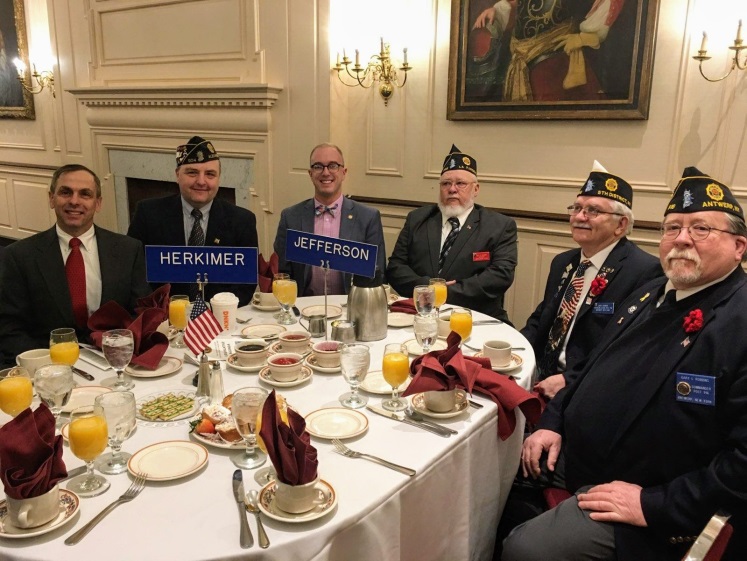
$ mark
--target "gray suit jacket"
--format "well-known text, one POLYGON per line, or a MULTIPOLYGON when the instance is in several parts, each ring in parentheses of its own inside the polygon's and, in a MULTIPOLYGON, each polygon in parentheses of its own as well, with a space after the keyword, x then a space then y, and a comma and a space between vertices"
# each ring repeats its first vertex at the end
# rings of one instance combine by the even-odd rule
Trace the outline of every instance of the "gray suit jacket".
MULTIPOLYGON (((7 364, 12 363, 18 353, 34 348, 45 348, 49 346, 49 331, 61 327, 74 327, 75 323, 63 260, 55 227, 12 244, 6 248, 0 268, 0 358, 7 364)), ((150 293, 150 288, 145 279, 145 269, 143 249, 137 240, 95 226, 102 281, 101 304, 113 299, 132 313, 137 299, 150 293)), ((88 332, 78 332, 80 341, 87 341, 88 332)))
MULTIPOLYGON (((313 233, 315 216, 314 199, 312 198, 287 208, 282 211, 274 244, 274 251, 279 255, 279 272, 287 272, 299 285, 299 295, 304 295, 311 279, 311 267, 303 264, 290 262, 285 260, 287 231, 289 229, 313 233)), ((371 244, 378 246, 377 259, 377 268, 383 273, 386 266, 386 253, 380 214, 379 211, 345 197, 342 203, 340 231, 339 239, 343 239, 371 244)), ((348 293, 352 278, 350 274, 344 273, 344 290, 348 293)))

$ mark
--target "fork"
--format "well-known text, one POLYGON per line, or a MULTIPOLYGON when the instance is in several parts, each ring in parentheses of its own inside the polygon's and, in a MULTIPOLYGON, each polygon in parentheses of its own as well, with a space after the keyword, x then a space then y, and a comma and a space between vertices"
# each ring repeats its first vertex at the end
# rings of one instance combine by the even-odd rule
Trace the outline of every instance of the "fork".
POLYGON ((147 473, 140 473, 136 475, 134 480, 128 489, 116 500, 107 506, 88 523, 66 539, 64 543, 67 545, 75 545, 84 537, 107 515, 119 505, 131 501, 140 494, 144 487, 147 477, 147 473))
POLYGON ((351 450, 338 439, 332 439, 332 442, 338 453, 351 458, 365 458, 411 477, 417 474, 415 470, 396 464, 375 456, 351 450))

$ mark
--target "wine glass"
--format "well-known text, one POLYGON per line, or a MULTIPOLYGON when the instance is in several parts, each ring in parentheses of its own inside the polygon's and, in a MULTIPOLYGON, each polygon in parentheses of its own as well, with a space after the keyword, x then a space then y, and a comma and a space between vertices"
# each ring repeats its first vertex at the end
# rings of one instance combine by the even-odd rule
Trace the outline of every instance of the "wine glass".
POLYGON ((278 323, 284 325, 289 325, 297 323, 296 319, 290 311, 290 307, 295 304, 297 296, 297 284, 295 280, 289 279, 282 279, 273 282, 273 290, 277 299, 281 306, 282 312, 278 318, 278 323))
POLYGON ((460 335, 461 339, 460 345, 471 335, 472 329, 472 315, 470 309, 460 308, 455 308, 452 312, 450 318, 450 329, 460 335))
POLYGON ((132 331, 125 329, 116 329, 104 332, 102 339, 102 348, 104 356, 109 365, 115 370, 117 377, 108 379, 103 382, 103 385, 111 388, 116 391, 126 391, 131 389, 135 386, 132 380, 125 376, 124 371, 131 361, 134 350, 134 339, 132 331))
POLYGON ((49 407, 55 419, 55 426, 58 427, 61 425, 59 417, 62 409, 68 402, 75 385, 71 366, 61 364, 50 364, 38 367, 34 375, 34 387, 41 400, 49 407))
POLYGON ((369 347, 363 344, 350 344, 341 346, 341 369, 343 376, 350 386, 351 391, 340 396, 339 400, 343 406, 355 409, 364 407, 368 401, 367 396, 361 396, 358 392, 358 388, 360 384, 366 377, 370 363, 370 352, 369 347))
POLYGON ((72 411, 68 432, 68 438, 71 450, 75 456, 86 462, 86 473, 69 480, 67 488, 82 497, 93 497, 105 492, 110 486, 109 481, 102 476, 93 474, 94 460, 103 452, 107 445, 108 433, 107 423, 103 409, 100 405, 96 404, 77 408, 72 411))
POLYGON ((75 329, 71 328, 59 328, 50 331, 50 356, 53 363, 73 366, 78 359, 79 355, 79 347, 75 329))
POLYGON ((414 318, 413 328, 416 339, 418 343, 422 348, 423 354, 427 354, 430 350, 431 346, 437 338, 438 328, 438 311, 434 310, 432 313, 423 315, 418 314, 414 318))
POLYGON ((186 295, 175 295, 170 297, 169 306, 169 321, 173 327, 177 329, 178 333, 171 343, 171 347, 181 349, 186 347, 183 338, 183 332, 187 325, 188 321, 186 310, 189 303, 189 297, 186 295))
POLYGON ((434 310, 436 298, 435 288, 431 285, 419 285, 414 288, 413 295, 414 304, 419 315, 420 314, 430 314, 434 310))
POLYGON ((33 387, 27 370, 23 367, 17 366, 0 371, 0 409, 7 414, 14 417, 30 406, 33 398, 33 387))
POLYGON ((246 445, 245 451, 232 458, 233 464, 242 469, 252 469, 263 465, 267 459, 267 455, 257 448, 256 430, 258 416, 269 393, 266 389, 256 387, 246 387, 234 392, 231 404, 231 412, 239 434, 244 438, 246 445))
POLYGON ((437 311, 441 312, 440 311, 441 306, 446 302, 448 290, 447 289, 446 280, 442 278, 430 278, 429 284, 434 287, 435 293, 435 303, 434 305, 437 311))
POLYGON ((393 343, 385 346, 384 354, 382 364, 382 372, 384 380, 392 386, 392 397, 382 401, 382 407, 387 410, 392 411, 401 411, 407 408, 407 402, 398 396, 398 389, 407 379, 409 372, 409 360, 406 352, 400 343, 393 343))
POLYGON ((122 443, 130 436, 136 425, 136 402, 134 394, 128 391, 116 391, 100 394, 95 399, 95 404, 102 407, 108 428, 108 443, 111 448, 112 452, 99 456, 94 463, 95 468, 102 473, 109 474, 118 474, 127 470, 127 461, 132 454, 121 452, 122 443))

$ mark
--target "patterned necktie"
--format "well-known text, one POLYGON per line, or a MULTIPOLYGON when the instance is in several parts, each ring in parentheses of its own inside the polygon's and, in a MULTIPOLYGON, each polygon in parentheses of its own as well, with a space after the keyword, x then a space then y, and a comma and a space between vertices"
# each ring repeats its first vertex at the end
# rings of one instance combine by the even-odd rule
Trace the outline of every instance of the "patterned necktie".
POLYGON ((201 211, 197 209, 193 209, 191 213, 194 219, 193 226, 189 237, 188 244, 190 246, 204 246, 205 241, 205 237, 201 222, 203 216, 201 211))
POLYGON ((319 205, 315 208, 315 216, 319 216, 325 213, 329 213, 333 218, 338 207, 337 203, 331 206, 319 205))
POLYGON ((585 260, 579 264, 573 277, 565 291, 556 317, 553 323, 543 355, 538 365, 538 371, 540 380, 557 373, 559 356, 570 325, 576 310, 584 283, 584 275, 586 270, 591 264, 590 260, 585 260))
POLYGON ((70 253, 66 262, 65 267, 66 274, 75 321, 78 328, 84 329, 87 325, 88 315, 86 296, 86 288, 85 267, 81 249, 80 250, 81 243, 80 239, 74 237, 69 241, 70 253))
POLYGON ((449 252, 453 245, 460 230, 460 225, 459 220, 455 217, 451 217, 447 220, 451 225, 452 229, 447 236, 442 247, 439 259, 439 275, 440 275, 449 252))

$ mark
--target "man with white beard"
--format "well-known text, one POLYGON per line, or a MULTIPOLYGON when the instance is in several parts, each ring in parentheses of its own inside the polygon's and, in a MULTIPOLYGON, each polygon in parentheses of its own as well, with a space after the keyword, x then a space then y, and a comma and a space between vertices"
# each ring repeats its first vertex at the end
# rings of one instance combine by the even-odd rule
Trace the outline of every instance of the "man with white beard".
POLYGON ((452 305, 466 307, 508 322, 508 317, 503 307, 504 294, 512 284, 517 260, 517 229, 514 220, 474 203, 480 188, 476 174, 476 161, 453 145, 443 164, 439 185, 440 196, 439 203, 425 206, 409 212, 387 266, 387 281, 401 295, 411 297, 415 286, 428 284, 431 278, 445 278, 448 291, 447 302, 452 305))

